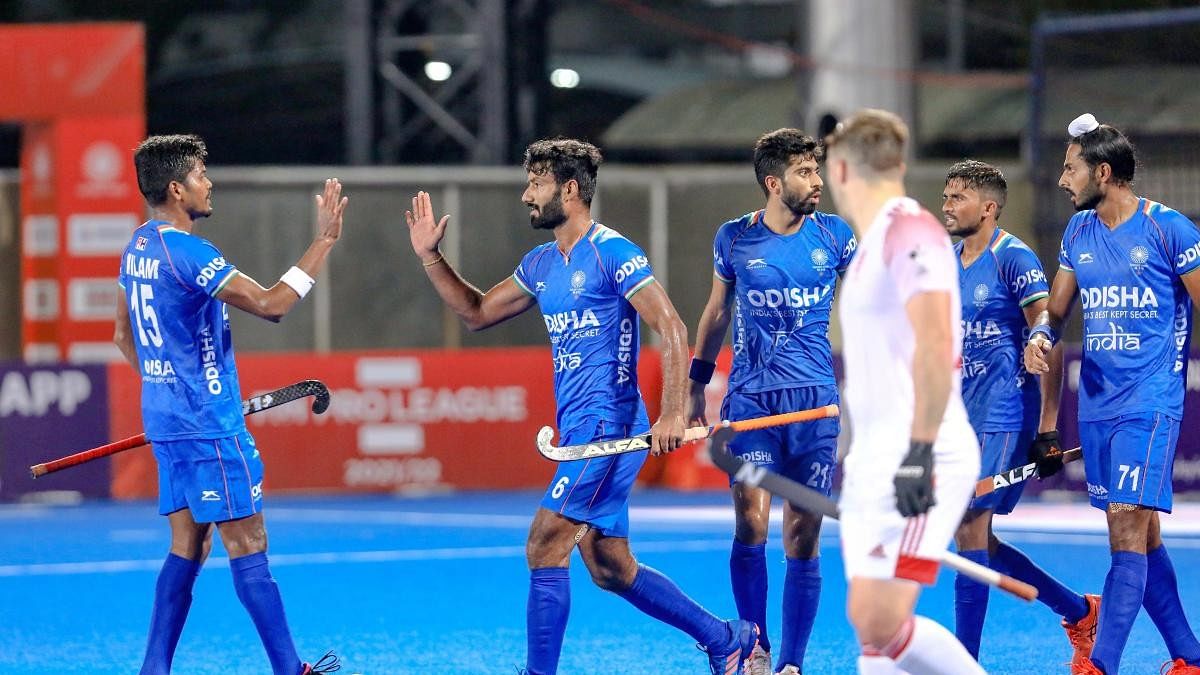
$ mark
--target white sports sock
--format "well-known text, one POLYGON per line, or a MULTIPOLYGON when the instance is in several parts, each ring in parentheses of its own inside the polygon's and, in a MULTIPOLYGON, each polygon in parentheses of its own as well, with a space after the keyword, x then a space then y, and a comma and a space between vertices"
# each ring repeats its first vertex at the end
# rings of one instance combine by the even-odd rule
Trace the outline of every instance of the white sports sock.
MULTIPOLYGON (((898 667, 914 675, 985 675, 985 672, 954 635, 941 625, 923 616, 916 615, 910 643, 896 658, 895 663, 898 667)), ((860 657, 860 672, 867 672, 861 670, 862 659, 860 657)))
POLYGON ((895 661, 885 656, 872 656, 860 655, 857 662, 859 675, 897 675, 901 672, 897 669, 895 661))

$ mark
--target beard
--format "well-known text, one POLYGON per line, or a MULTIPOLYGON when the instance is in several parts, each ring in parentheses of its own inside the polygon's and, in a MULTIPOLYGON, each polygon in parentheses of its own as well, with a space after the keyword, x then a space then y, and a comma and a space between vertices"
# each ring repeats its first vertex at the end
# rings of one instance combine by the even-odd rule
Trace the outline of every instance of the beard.
POLYGON ((1102 199, 1102 196, 1099 190, 1099 186, 1093 182, 1089 182, 1079 194, 1074 196, 1073 203, 1074 207, 1077 212, 1096 208, 1102 199))
POLYGON ((543 206, 537 207, 537 214, 530 217, 531 225, 532 229, 552 230, 563 223, 566 219, 561 200, 561 189, 543 206))
POLYGON ((798 218, 814 213, 817 208, 817 203, 810 200, 818 190, 813 190, 803 197, 785 190, 781 196, 781 202, 798 218))
POLYGON ((947 225, 947 231, 950 236, 967 237, 972 235, 979 231, 981 226, 981 220, 977 220, 973 225, 967 225, 960 221, 956 221, 954 225, 947 225))

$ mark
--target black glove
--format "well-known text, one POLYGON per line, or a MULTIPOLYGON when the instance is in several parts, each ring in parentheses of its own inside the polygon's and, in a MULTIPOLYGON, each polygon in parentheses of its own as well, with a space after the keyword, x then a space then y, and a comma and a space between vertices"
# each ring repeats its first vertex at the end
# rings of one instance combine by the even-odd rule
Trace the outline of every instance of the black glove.
POLYGON ((935 503, 933 491, 933 466, 932 443, 928 442, 912 440, 907 454, 895 474, 894 482, 897 507, 902 516, 912 517, 926 513, 935 503))
POLYGON ((1059 443, 1057 430, 1037 433, 1028 451, 1028 461, 1037 464, 1038 478, 1046 478, 1059 472, 1063 466, 1062 451, 1059 443))

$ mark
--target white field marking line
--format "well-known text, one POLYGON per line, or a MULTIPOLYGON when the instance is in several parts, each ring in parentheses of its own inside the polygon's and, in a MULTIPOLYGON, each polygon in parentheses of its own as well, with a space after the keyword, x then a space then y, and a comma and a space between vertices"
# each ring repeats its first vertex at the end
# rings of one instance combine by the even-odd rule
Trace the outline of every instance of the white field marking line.
MULTIPOLYGON (((438 560, 457 560, 523 557, 525 553, 525 546, 498 546, 407 550, 380 550, 374 551, 273 554, 270 561, 277 566, 294 566, 354 563, 366 564, 392 562, 438 560)), ((0 565, 0 577, 57 576, 135 572, 156 572, 161 569, 162 559, 154 559, 0 565)), ((633 545, 637 552, 670 552, 699 553, 727 550, 730 544, 728 538, 691 540, 639 542, 633 545)), ((1092 534, 1037 533, 1025 531, 1015 533, 1005 538, 1012 542, 1057 544, 1074 546, 1107 547, 1107 535, 1092 534)), ((1179 538, 1168 535, 1164 539, 1175 549, 1200 549, 1200 539, 1179 538)), ((821 544, 823 548, 839 548, 839 543, 831 533, 822 533, 821 544)), ((207 567, 228 568, 228 558, 212 557, 206 562, 207 567)))
POLYGON ((264 513, 267 521, 315 522, 353 524, 387 524, 441 527, 445 526, 486 528, 509 527, 528 529, 534 515, 507 515, 460 513, 436 513, 413 511, 364 511, 344 509, 270 508, 264 513))
MULTIPOLYGON (((525 545, 515 546, 476 547, 307 553, 271 554, 270 561, 274 567, 326 564, 399 562, 408 561, 485 559, 496 558, 523 558, 526 553, 525 545)), ((157 573, 162 567, 162 559, 144 559, 83 562, 0 565, 0 577, 54 576, 152 571, 157 573)), ((652 541, 635 544, 638 552, 668 552, 701 553, 728 549, 730 542, 725 538, 717 540, 652 541)), ((224 557, 211 557, 206 563, 205 567, 228 568, 229 560, 224 557)))

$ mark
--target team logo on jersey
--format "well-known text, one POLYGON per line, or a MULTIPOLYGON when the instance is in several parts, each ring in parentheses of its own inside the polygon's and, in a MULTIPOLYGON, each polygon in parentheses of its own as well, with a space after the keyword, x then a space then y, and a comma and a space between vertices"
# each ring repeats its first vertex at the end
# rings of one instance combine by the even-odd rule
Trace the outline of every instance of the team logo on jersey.
POLYGON ((571 286, 570 291, 575 298, 578 298, 584 291, 584 287, 586 280, 586 275, 581 269, 572 274, 570 282, 571 286))
POLYGON ((749 270, 762 269, 766 268, 768 266, 766 260, 763 258, 757 258, 753 259, 749 259, 747 262, 745 267, 749 270))
POLYGON ((975 288, 973 292, 974 304, 978 307, 983 307, 986 303, 990 292, 986 284, 980 283, 975 288))
POLYGON ((810 258, 815 270, 820 271, 824 271, 828 268, 829 258, 828 252, 822 248, 816 248, 811 251, 810 258))
POLYGON ((1130 332, 1112 322, 1108 322, 1109 332, 1095 333, 1090 332, 1085 335, 1085 351, 1136 351, 1140 349, 1140 342, 1141 334, 1130 332))
POLYGON ((140 251, 144 251, 148 243, 148 239, 143 236, 139 236, 135 243, 135 249, 140 251))
POLYGON ((542 281, 538 281, 535 285, 535 292, 542 292, 546 290, 547 286, 546 282, 542 281))
POLYGON ((1078 264, 1083 264, 1090 263, 1094 262, 1094 257, 1092 253, 1085 252, 1080 254, 1078 260, 1078 264))
POLYGON ((1146 266, 1148 260, 1150 256, 1149 252, 1145 247, 1138 245, 1132 248, 1129 253, 1130 265, 1134 272, 1140 274, 1146 266))
POLYGON ((986 374, 987 372, 987 364, 981 360, 973 360, 963 354, 961 367, 963 379, 967 379, 986 374))

